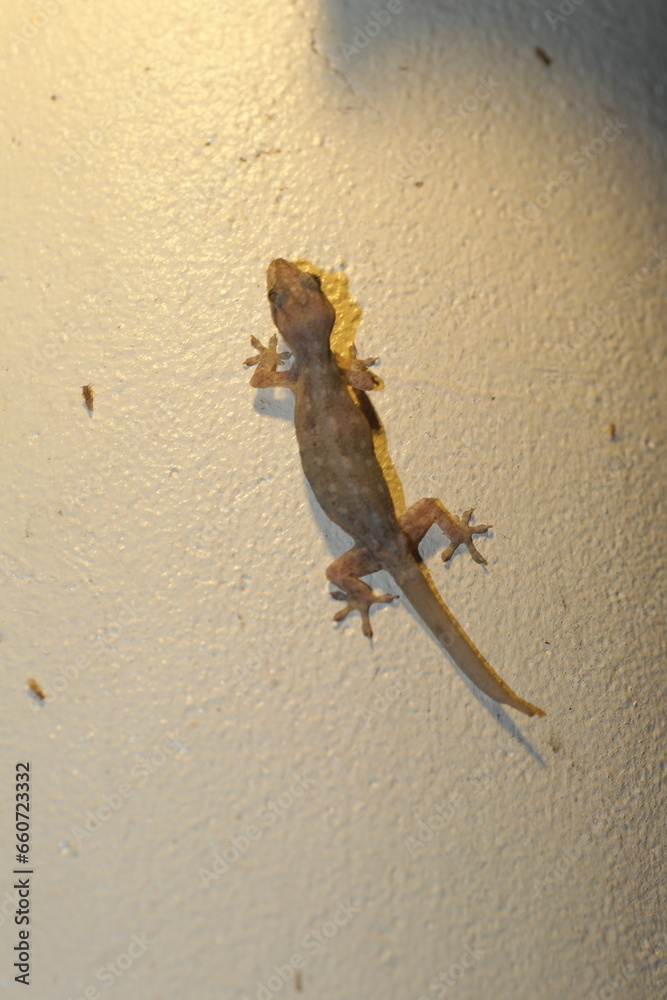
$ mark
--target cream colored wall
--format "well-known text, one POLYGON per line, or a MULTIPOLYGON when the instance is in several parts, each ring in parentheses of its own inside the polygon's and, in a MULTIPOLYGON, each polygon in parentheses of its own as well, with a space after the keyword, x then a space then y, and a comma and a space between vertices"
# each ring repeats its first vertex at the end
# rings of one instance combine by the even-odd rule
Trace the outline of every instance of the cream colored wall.
MULTIPOLYGON (((15 761, 32 761, 32 985, 39 1000, 113 996, 157 1000, 234 1000, 301 995, 321 1000, 454 997, 458 1000, 643 1000, 664 996, 665 497, 665 19, 659 3, 463 3, 386 4, 33 0, 4 4, 1 62, 11 95, 2 132, 5 491, 2 502, 3 806, 12 808, 15 761), (374 397, 409 503, 427 494, 493 523, 486 572, 461 554, 443 568, 434 531, 423 550, 445 599, 506 681, 549 713, 544 721, 505 713, 470 689, 404 603, 375 612, 372 647, 353 616, 336 631, 323 570, 346 543, 315 506, 300 470, 287 397, 252 391, 242 366, 252 335, 269 336, 264 268, 278 254, 344 273, 363 316, 357 333, 361 356, 380 354, 385 390, 374 397), (96 392, 92 417, 80 397, 87 382, 96 392), (27 690, 35 678, 49 695, 42 704, 27 690)), ((2 825, 0 982, 13 994, 13 814, 2 825)))

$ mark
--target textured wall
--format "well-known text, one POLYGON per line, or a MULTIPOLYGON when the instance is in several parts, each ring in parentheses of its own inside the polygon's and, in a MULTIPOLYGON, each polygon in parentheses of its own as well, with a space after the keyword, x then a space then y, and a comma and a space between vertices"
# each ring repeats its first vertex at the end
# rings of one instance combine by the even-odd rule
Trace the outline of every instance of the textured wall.
POLYGON ((0 981, 13 996, 13 781, 15 760, 32 761, 32 995, 47 1000, 101 997, 212 1000, 277 997, 494 1000, 651 1000, 665 995, 664 579, 665 479, 665 15, 660 2, 506 2, 316 3, 5 0, 0 58, 12 90, 3 128, 4 492, 2 502, 2 785, 0 981), (253 392, 242 366, 251 336, 269 334, 263 271, 278 254, 344 273, 362 316, 357 335, 362 356, 380 354, 385 390, 374 397, 409 502, 430 494, 495 526, 481 545, 488 571, 461 554, 443 568, 435 530, 424 553, 444 597, 491 662, 520 694, 547 709, 545 721, 504 712, 470 689, 404 603, 375 611, 373 646, 361 634, 357 615, 335 629, 323 569, 346 541, 320 514, 303 480, 285 394, 253 392), (92 417, 80 397, 87 382, 96 392, 92 417), (25 685, 32 676, 49 695, 41 704, 25 685))

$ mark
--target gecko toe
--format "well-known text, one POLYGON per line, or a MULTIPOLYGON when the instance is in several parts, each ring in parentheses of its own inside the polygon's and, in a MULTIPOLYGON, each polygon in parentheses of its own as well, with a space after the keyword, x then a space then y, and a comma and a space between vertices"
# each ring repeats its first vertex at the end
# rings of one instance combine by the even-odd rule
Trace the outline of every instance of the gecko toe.
POLYGON ((343 621, 351 612, 356 611, 360 613, 362 621, 362 633, 371 639, 373 635, 369 613, 372 603, 388 603, 398 599, 399 595, 393 594, 375 594, 369 589, 369 594, 360 596, 347 594, 341 591, 330 591, 331 595, 334 599, 347 602, 344 608, 333 616, 333 621, 337 623, 343 621))
POLYGON ((472 541, 466 542, 466 546, 473 560, 479 564, 484 565, 488 565, 487 561, 475 546, 472 541))

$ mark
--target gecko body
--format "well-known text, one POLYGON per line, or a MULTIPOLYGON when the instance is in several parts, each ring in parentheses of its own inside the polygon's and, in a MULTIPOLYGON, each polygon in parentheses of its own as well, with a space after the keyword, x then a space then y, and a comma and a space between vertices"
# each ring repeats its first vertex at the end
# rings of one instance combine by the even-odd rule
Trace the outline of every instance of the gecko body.
POLYGON ((376 359, 358 360, 354 351, 346 364, 331 351, 330 340, 336 312, 322 290, 319 277, 302 271, 288 260, 275 259, 267 270, 267 289, 273 320, 294 358, 289 370, 277 370, 290 353, 276 351, 277 337, 273 335, 266 349, 254 336, 250 341, 259 353, 245 362, 256 367, 250 383, 256 388, 286 386, 295 394, 295 427, 304 473, 324 513, 354 540, 354 547, 327 567, 327 578, 337 589, 331 595, 346 604, 333 618, 338 622, 355 610, 361 613, 363 634, 372 635, 369 613, 372 604, 393 601, 397 595, 375 593, 361 578, 382 569, 388 571, 421 619, 462 670, 487 696, 529 715, 545 715, 542 710, 515 695, 476 648, 422 572, 417 546, 433 523, 437 523, 451 541, 441 558, 448 559, 460 544, 465 544, 475 561, 485 563, 471 536, 489 530, 487 525, 470 526, 471 510, 459 518, 449 513, 439 500, 430 497, 419 501, 399 517, 374 449, 372 429, 354 394, 373 388, 376 380, 366 367, 376 359))

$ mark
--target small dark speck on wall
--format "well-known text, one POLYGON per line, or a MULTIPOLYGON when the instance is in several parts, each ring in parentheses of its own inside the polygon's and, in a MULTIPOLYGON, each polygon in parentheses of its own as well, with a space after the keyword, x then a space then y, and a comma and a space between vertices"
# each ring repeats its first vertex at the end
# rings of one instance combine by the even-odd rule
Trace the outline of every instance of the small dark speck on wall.
POLYGON ((538 58, 547 66, 551 65, 553 59, 540 47, 535 47, 534 52, 535 56, 538 58))

